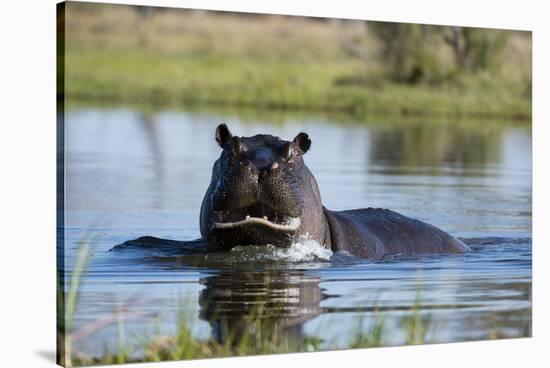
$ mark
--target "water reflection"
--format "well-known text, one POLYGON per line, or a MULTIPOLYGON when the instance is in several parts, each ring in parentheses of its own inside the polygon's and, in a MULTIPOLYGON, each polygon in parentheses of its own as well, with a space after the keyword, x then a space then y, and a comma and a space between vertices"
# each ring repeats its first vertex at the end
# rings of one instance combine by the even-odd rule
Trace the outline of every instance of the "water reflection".
POLYGON ((425 123, 386 127, 372 130, 372 142, 369 153, 371 161, 389 163, 403 167, 430 166, 433 173, 439 172, 442 167, 449 164, 467 168, 497 163, 500 161, 500 145, 504 128, 498 125, 489 127, 473 125, 447 124, 435 124, 425 123))
MULTIPOLYGON (((371 321, 376 307, 388 313, 387 344, 403 344, 399 320, 409 313, 414 302, 419 267, 422 271, 424 312, 433 316, 441 326, 431 338, 434 342, 459 341, 478 338, 530 336, 531 244, 531 132, 529 126, 512 126, 504 122, 461 123, 428 122, 344 124, 326 117, 301 116, 274 120, 255 116, 252 122, 230 112, 208 113, 181 111, 144 112, 131 109, 107 109, 95 108, 68 109, 65 128, 65 256, 61 259, 70 271, 82 238, 97 238, 75 317, 75 328, 80 328, 117 310, 117 300, 136 300, 131 309, 136 316, 158 315, 160 334, 174 335, 177 305, 174 294, 184 289, 193 309, 194 334, 201 339, 215 338, 219 342, 235 344, 257 332, 298 340, 315 335, 325 340, 327 348, 347 345, 360 317, 371 321), (144 235, 180 240, 199 238, 199 209, 211 176, 212 164, 220 153, 212 134, 220 121, 226 121, 237 135, 267 133, 290 139, 300 131, 307 131, 314 142, 305 159, 318 181, 325 207, 336 210, 371 206, 389 208, 433 224, 459 237, 476 238, 497 237, 496 243, 467 256, 463 262, 450 264, 441 257, 410 262, 375 264, 360 260, 340 262, 334 259, 274 267, 253 261, 246 267, 235 267, 232 258, 194 264, 190 262, 175 263, 173 258, 157 262, 137 254, 124 257, 107 251, 115 245, 144 235), (521 243, 503 244, 502 239, 522 238, 521 243)), ((101 355, 103 346, 117 347, 118 331, 114 324, 79 341, 79 348, 91 355, 101 355)), ((154 333, 144 327, 151 321, 141 316, 124 324, 129 336, 153 337, 154 333)))
POLYGON ((303 323, 316 317, 321 313, 320 303, 323 298, 323 294, 319 285, 320 277, 308 275, 301 271, 285 271, 281 270, 263 271, 235 271, 225 270, 215 275, 200 279, 200 284, 205 286, 201 293, 199 302, 200 308, 200 318, 209 322, 212 329, 212 337, 218 342, 238 346, 246 339, 250 339, 252 335, 267 337, 272 341, 276 339, 287 339, 293 341, 300 341, 304 338, 302 329, 303 323))

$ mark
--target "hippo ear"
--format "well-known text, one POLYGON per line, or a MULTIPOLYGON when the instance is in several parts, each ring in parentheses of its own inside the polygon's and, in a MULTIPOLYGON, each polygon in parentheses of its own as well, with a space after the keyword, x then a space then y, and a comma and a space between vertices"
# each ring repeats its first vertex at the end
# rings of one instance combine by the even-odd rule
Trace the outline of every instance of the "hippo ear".
POLYGON ((309 137, 306 133, 302 132, 301 132, 294 138, 293 142, 298 145, 302 152, 305 153, 310 149, 311 145, 311 141, 309 137))
POLYGON ((227 144, 232 137, 231 133, 226 125, 226 124, 221 123, 216 129, 215 136, 215 138, 220 147, 225 148, 227 144))

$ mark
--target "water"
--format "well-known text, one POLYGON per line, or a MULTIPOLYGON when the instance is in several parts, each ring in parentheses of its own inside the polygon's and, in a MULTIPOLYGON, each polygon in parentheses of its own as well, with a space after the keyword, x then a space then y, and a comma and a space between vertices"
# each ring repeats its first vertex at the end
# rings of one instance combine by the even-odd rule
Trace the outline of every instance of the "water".
POLYGON ((81 241, 90 242, 93 256, 86 270, 75 318, 75 348, 86 355, 99 356, 106 348, 114 352, 122 339, 139 357, 143 343, 156 334, 169 335, 176 331, 176 315, 185 311, 195 337, 223 340, 226 336, 225 326, 242 327, 241 316, 262 305, 265 317, 290 336, 319 336, 322 348, 348 347, 359 325, 367 330, 383 314, 385 323, 384 345, 401 345, 407 340, 404 325, 414 309, 430 320, 426 341, 441 342, 531 336, 531 127, 503 122, 458 123, 430 122, 381 123, 376 121, 351 124, 332 119, 306 117, 244 120, 235 114, 170 111, 145 112, 120 108, 82 107, 67 111, 65 130, 66 144, 65 263, 70 277, 81 241), (238 248, 227 254, 175 257, 148 250, 108 252, 114 245, 144 235, 188 241, 199 237, 199 209, 210 178, 212 164, 220 152, 213 138, 215 128, 220 121, 226 121, 235 135, 270 133, 290 140, 300 131, 308 132, 314 144, 304 159, 318 181, 325 207, 336 210, 366 207, 388 208, 433 224, 468 242, 476 251, 463 255, 430 256, 374 262, 326 250, 307 239, 287 250, 268 247, 238 248))

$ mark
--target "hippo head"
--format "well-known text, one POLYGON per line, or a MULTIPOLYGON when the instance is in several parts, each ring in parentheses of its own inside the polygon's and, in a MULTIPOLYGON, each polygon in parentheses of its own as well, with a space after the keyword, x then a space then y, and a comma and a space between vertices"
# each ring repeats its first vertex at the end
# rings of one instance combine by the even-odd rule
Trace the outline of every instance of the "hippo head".
POLYGON ((228 249, 238 245, 260 245, 271 244, 283 247, 289 246, 301 236, 308 236, 326 245, 325 232, 326 225, 317 184, 313 176, 303 161, 303 155, 310 149, 311 141, 306 133, 300 133, 291 141, 286 141, 274 136, 261 134, 250 137, 233 136, 225 124, 221 124, 216 129, 215 138, 222 151, 220 156, 214 164, 211 182, 203 201, 201 209, 201 234, 213 248, 228 249))

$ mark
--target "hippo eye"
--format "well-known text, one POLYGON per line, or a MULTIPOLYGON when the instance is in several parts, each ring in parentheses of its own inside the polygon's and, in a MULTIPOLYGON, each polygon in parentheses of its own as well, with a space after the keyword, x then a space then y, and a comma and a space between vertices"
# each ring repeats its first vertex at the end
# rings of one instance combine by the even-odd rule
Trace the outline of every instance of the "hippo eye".
POLYGON ((237 148, 238 151, 241 152, 245 153, 248 152, 248 147, 244 144, 241 142, 240 142, 237 148))
POLYGON ((242 141, 239 137, 234 137, 233 140, 231 147, 234 154, 246 153, 248 150, 248 148, 242 141))

